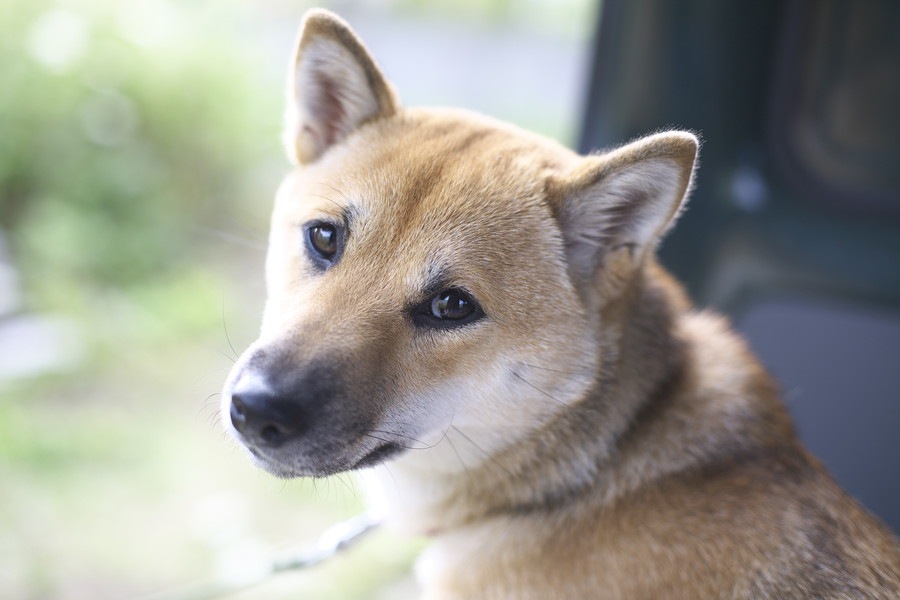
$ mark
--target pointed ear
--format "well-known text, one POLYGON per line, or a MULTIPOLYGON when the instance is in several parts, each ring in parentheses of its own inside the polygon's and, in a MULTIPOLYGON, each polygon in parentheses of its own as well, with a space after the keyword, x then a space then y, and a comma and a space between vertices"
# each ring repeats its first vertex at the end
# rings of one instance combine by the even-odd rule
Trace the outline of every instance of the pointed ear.
POLYGON ((318 8, 307 13, 302 24, 289 76, 288 87, 288 102, 284 140, 288 156, 296 165, 314 161, 333 145, 341 141, 363 123, 375 119, 392 115, 397 111, 397 103, 393 91, 362 43, 346 23, 334 14, 318 8))
POLYGON ((603 155, 585 157, 574 170, 554 180, 552 184, 556 213, 562 230, 571 273, 581 281, 592 281, 600 268, 607 264, 612 256, 625 256, 632 267, 640 264, 645 256, 653 251, 658 241, 679 214, 691 184, 693 170, 698 148, 698 140, 694 135, 684 132, 666 132, 649 136, 603 155))

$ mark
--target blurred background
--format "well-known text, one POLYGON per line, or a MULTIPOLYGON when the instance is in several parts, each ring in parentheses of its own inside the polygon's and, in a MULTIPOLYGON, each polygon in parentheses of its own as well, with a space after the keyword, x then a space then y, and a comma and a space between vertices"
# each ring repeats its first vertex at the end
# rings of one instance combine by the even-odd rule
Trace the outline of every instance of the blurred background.
MULTIPOLYGON (((287 62, 306 1, 6 0, 0 6, 0 597, 29 599, 128 599, 216 575, 239 581, 271 554, 313 541, 330 525, 362 510, 361 488, 352 476, 284 483, 256 470, 221 430, 217 414, 221 384, 235 357, 255 336, 263 301, 262 266, 272 197, 287 164, 278 145, 287 62)), ((698 185, 689 210, 662 249, 662 259, 689 287, 697 302, 728 312, 778 378, 806 443, 865 505, 900 531, 900 110, 900 4, 887 0, 763 0, 752 3, 645 0, 381 0, 318 2, 344 16, 361 35, 408 105, 456 105, 480 110, 590 152, 666 126, 693 129, 704 137, 698 185)), ((394 599, 415 597, 409 567, 422 542, 376 533, 347 555, 306 572, 291 574, 229 598, 394 599)))
POLYGON ((849 492, 900 533, 900 315, 900 100, 900 4, 895 0, 760 0, 750 3, 697 0, 606 0, 599 16, 579 148, 585 152, 662 127, 683 127, 698 131, 703 140, 697 185, 685 215, 661 247, 661 260, 685 283, 698 305, 727 313, 778 381, 803 441, 849 492))
MULTIPOLYGON (((362 510, 361 491, 353 477, 283 483, 257 470, 222 432, 217 413, 221 384, 235 356, 255 338, 264 298, 261 272, 273 193, 287 167, 279 139, 288 60, 302 15, 314 3, 296 0, 224 1, 5 0, 0 6, 0 597, 22 599, 126 599, 212 576, 239 578, 272 553, 313 542, 330 525, 362 510)), ((464 105, 507 119, 575 145, 596 8, 590 0, 386 1, 320 3, 347 18, 366 41, 407 104, 464 105)), ((409 567, 420 544, 376 534, 349 555, 307 573, 287 575, 234 598, 372 598, 400 598, 410 594, 409 567)))

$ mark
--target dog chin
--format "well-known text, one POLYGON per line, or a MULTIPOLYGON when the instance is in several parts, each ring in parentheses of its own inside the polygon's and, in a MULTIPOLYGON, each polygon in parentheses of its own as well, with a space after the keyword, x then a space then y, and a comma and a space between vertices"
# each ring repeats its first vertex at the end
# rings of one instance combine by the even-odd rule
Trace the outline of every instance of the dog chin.
POLYGON ((397 456, 403 452, 404 448, 395 442, 388 442, 379 445, 363 454, 360 458, 352 459, 341 457, 331 461, 304 461, 300 464, 287 464, 280 460, 268 457, 252 446, 245 446, 255 465, 274 476, 283 479, 290 479, 302 477, 324 477, 345 472, 371 468, 397 456))

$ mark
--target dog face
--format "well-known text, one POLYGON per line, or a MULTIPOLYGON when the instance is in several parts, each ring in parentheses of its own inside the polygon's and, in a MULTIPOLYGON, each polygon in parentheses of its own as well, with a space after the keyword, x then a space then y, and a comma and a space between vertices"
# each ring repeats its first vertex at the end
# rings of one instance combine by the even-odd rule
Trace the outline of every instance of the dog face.
POLYGON ((226 424, 263 468, 279 476, 323 475, 374 465, 396 454, 440 445, 451 427, 472 440, 485 458, 546 423, 586 394, 601 369, 602 328, 596 310, 639 263, 676 212, 689 182, 696 142, 690 134, 663 134, 601 157, 581 158, 556 144, 488 119, 460 111, 400 109, 388 84, 353 33, 334 16, 320 11, 309 14, 301 31, 289 85, 287 147, 296 166, 279 188, 273 213, 266 269, 268 299, 259 338, 233 367, 222 398, 226 424))

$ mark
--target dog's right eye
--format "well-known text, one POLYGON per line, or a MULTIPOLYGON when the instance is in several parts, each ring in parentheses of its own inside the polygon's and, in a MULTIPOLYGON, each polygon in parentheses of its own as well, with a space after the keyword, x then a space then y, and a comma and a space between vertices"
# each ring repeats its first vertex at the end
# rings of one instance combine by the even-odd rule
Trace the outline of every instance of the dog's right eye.
POLYGON ((317 225, 309 228, 309 234, 311 243, 313 247, 323 258, 330 259, 336 254, 337 248, 337 233, 334 227, 330 225, 317 225))
POLYGON ((315 264, 324 270, 335 263, 338 257, 340 248, 340 233, 337 227, 332 223, 314 223, 306 227, 305 236, 309 253, 315 264))

